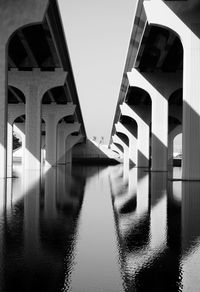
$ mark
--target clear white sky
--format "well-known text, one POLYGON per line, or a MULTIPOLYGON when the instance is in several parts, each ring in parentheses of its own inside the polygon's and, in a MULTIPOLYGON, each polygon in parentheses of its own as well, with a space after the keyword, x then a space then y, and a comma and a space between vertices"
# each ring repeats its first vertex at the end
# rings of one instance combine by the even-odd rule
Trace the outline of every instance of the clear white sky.
POLYGON ((104 137, 104 142, 108 143, 112 126, 123 73, 132 28, 135 5, 136 0, 58 0, 70 55, 79 98, 82 112, 87 134, 89 138, 96 136, 98 142, 103 135, 104 137))

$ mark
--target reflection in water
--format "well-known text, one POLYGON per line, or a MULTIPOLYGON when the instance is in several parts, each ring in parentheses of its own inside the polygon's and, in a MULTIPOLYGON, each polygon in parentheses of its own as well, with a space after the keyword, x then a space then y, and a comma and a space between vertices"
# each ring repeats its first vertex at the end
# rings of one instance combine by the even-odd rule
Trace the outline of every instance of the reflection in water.
MULTIPOLYGON (((62 166, 40 173, 35 171, 23 172, 18 164, 14 179, 0 180, 1 197, 0 204, 0 292, 12 292, 17 290, 21 292, 38 291, 59 292, 94 292, 99 291, 112 292, 152 291, 156 292, 187 291, 200 291, 199 271, 200 267, 200 182, 183 182, 179 180, 172 180, 166 173, 150 172, 135 168, 131 169, 129 175, 129 181, 123 180, 123 169, 120 165, 100 169, 96 167, 78 167, 62 166)), ((181 173, 180 169, 174 169, 175 178, 181 173)))
POLYGON ((73 252, 76 241, 76 229, 81 206, 82 206, 85 178, 76 181, 76 189, 69 184, 68 189, 63 187, 68 177, 63 175, 63 170, 52 168, 46 174, 41 184, 40 177, 40 173, 36 171, 25 172, 23 182, 21 186, 21 198, 15 201, 15 199, 11 197, 6 198, 13 201, 7 203, 8 208, 2 214, 2 220, 4 220, 3 241, 4 248, 2 257, 4 274, 1 283, 2 291, 16 291, 16 286, 18 291, 61 291, 64 282, 68 283, 73 263, 73 252))
MULTIPOLYGON (((148 173, 138 169, 135 173, 137 176, 137 190, 136 194, 125 187, 122 179, 114 170, 110 177, 111 185, 111 189, 117 234, 121 271, 124 291, 190 291, 200 291, 200 285, 199 273, 200 263, 200 200, 199 196, 200 186, 200 182, 186 182, 167 180, 167 173, 148 173), (122 206, 130 203, 130 207, 126 207, 127 212, 123 212, 122 206), (130 197, 134 198, 134 204, 131 200, 130 197)), ((174 173, 176 179, 181 171, 175 168, 174 173)))

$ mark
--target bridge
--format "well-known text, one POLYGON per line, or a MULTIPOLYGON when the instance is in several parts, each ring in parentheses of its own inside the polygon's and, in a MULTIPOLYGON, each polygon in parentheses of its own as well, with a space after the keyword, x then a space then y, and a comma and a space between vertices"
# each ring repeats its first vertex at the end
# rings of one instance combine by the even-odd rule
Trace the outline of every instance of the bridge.
POLYGON ((199 100, 200 86, 199 78, 200 68, 200 22, 199 18, 200 6, 197 0, 185 1, 174 1, 152 0, 148 1, 138 0, 136 6, 133 27, 124 70, 110 140, 110 148, 114 147, 124 154, 124 173, 128 175, 129 165, 128 161, 132 161, 138 168, 145 168, 157 172, 168 172, 173 163, 173 141, 178 134, 182 133, 182 180, 200 180, 200 104, 199 100))
POLYGON ((12 177, 13 154, 13 131, 21 136, 22 150, 22 163, 25 169, 40 169, 41 164, 44 160, 44 149, 45 151, 45 163, 48 168, 60 164, 64 164, 71 161, 71 150, 74 145, 82 143, 86 140, 86 134, 73 73, 69 54, 65 38, 58 6, 57 1, 53 0, 46 0, 28 1, 22 0, 15 3, 8 1, 4 1, 0 3, 0 15, 2 24, 0 30, 1 39, 0 46, 0 97, 0 159, 1 163, 0 168, 0 178, 12 177))

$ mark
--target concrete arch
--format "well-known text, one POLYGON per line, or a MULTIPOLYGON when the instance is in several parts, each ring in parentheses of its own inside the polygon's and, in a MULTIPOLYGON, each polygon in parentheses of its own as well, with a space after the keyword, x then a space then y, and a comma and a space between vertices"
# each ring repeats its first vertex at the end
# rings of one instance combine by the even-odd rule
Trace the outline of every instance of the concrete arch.
POLYGON ((129 95, 134 94, 130 91, 136 90, 137 98, 136 96, 137 100, 138 98, 137 102, 141 101, 139 99, 141 99, 143 96, 143 101, 145 98, 145 101, 148 101, 149 98, 151 101, 151 97, 148 92, 143 89, 142 87, 136 86, 132 85, 134 86, 130 86, 127 93, 126 98, 126 103, 130 105, 131 103, 131 96, 129 95))
POLYGON ((12 86, 8 86, 8 98, 7 102, 12 104, 13 103, 15 104, 20 103, 24 103, 25 105, 26 101, 26 98, 24 94, 21 90, 16 87, 12 86))
POLYGON ((0 7, 0 17, 2 22, 1 31, 1 42, 0 47, 1 55, 0 72, 1 70, 0 86, 1 106, 0 115, 2 121, 0 125, 0 132, 1 142, 0 140, 2 146, 0 150, 0 158, 2 165, 0 169, 0 177, 6 177, 6 152, 7 144, 6 134, 7 102, 7 77, 8 73, 6 72, 8 60, 8 49, 9 41, 13 34, 18 28, 28 24, 42 21, 48 4, 48 0, 37 0, 35 1, 21 1, 19 4, 19 1, 16 1, 11 4, 10 1, 5 1, 1 2, 0 7), (21 8, 23 4, 23 9, 21 8))
POLYGON ((116 123, 115 128, 116 126, 116 130, 118 134, 118 135, 120 138, 128 148, 129 150, 129 157, 130 161, 135 165, 133 166, 137 165, 137 135, 133 135, 135 134, 129 130, 122 122, 120 122, 116 123), (119 134, 119 132, 121 134, 121 138, 119 134))
POLYGON ((46 134, 46 161, 48 166, 55 166, 57 161, 57 147, 58 127, 58 121, 67 116, 73 115, 75 111, 75 105, 72 104, 74 103, 69 103, 64 105, 58 104, 48 104, 42 105, 42 116, 45 122, 46 134))
POLYGON ((152 25, 159 26, 165 29, 172 31, 180 40, 183 47, 186 40, 186 38, 189 28, 179 19, 177 15, 173 13, 170 9, 164 2, 159 0, 160 1, 151 1, 151 3, 148 1, 144 1, 143 4, 144 8, 147 18, 149 24, 152 25), (156 12, 159 11, 159 13, 156 12))
POLYGON ((129 132, 137 139, 138 137, 138 125, 137 121, 128 115, 121 115, 120 117, 120 121, 119 121, 128 131, 129 132))
POLYGON ((69 93, 65 90, 67 90, 65 87, 65 83, 62 84, 52 85, 52 87, 45 91, 42 97, 41 103, 44 104, 48 104, 55 103, 65 105, 68 103, 72 102, 71 101, 67 94, 69 93))
POLYGON ((152 162, 151 167, 153 171, 167 171, 167 158, 168 136, 168 101, 162 93, 150 82, 146 76, 142 75, 137 69, 133 68, 131 72, 127 73, 129 80, 130 86, 136 86, 143 89, 148 93, 151 98, 152 103, 151 110, 151 119, 152 125, 151 129, 152 135, 151 145, 152 153, 152 162), (162 123, 159 122, 162 121, 162 123))
POLYGON ((19 117, 25 114, 25 108, 26 98, 22 91, 19 89, 13 86, 9 86, 8 89, 8 90, 12 90, 14 96, 15 95, 17 96, 14 98, 18 99, 19 97, 18 103, 14 104, 15 103, 8 103, 8 123, 12 125, 17 117, 19 117), (21 96, 22 100, 20 102, 20 98, 21 96))
POLYGON ((65 158, 66 164, 72 163, 72 148, 77 144, 81 142, 82 142, 83 137, 82 134, 74 135, 74 136, 71 134, 67 136, 65 144, 66 146, 66 151, 65 158))
POLYGON ((119 154, 123 156, 124 148, 118 143, 114 143, 114 141, 111 145, 111 149, 115 150, 113 151, 118 151, 119 154))
POLYGON ((142 98, 146 104, 151 105, 152 101, 152 97, 150 93, 146 90, 138 76, 139 74, 138 70, 134 68, 133 67, 132 71, 127 73, 129 81, 129 88, 126 95, 126 99, 125 101, 128 105, 132 105, 133 104, 135 106, 142 103, 138 103, 141 101, 142 98), (130 74, 134 74, 134 78, 135 78, 134 82, 130 82, 132 81, 130 74), (134 99, 134 90, 135 92, 136 97, 134 99), (150 103, 148 101, 149 99, 150 103), (136 73, 138 72, 138 74, 136 73), (135 100, 135 104, 134 102, 135 100))
MULTIPOLYGON (((7 47, 6 49, 8 50, 10 45, 10 43, 15 35, 17 34, 17 32, 22 30, 26 28, 32 27, 37 25, 41 25, 42 23, 43 18, 42 17, 41 21, 34 20, 30 21, 27 23, 19 25, 10 35, 7 41, 7 47)), ((49 0, 45 1, 48 2, 48 1, 49 0)), ((8 53, 8 51, 6 52, 8 53)), ((45 12, 44 13, 45 15, 45 12)))
POLYGON ((136 165, 139 167, 149 167, 149 155, 150 139, 149 134, 150 136, 150 121, 151 121, 148 115, 143 113, 142 113, 134 107, 129 106, 127 103, 123 103, 120 107, 122 115, 128 116, 134 120, 137 125, 137 151, 136 158, 137 160, 136 165))
POLYGON ((66 148, 66 141, 67 137, 73 133, 79 132, 80 130, 80 123, 76 122, 72 123, 67 123, 63 121, 62 122, 57 124, 57 164, 65 164, 66 162, 65 158, 66 148))

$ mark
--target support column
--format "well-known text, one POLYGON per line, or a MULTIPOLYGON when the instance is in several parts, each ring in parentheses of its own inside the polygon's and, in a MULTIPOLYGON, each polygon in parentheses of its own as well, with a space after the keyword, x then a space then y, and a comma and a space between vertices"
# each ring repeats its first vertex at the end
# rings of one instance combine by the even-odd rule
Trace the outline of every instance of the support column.
POLYGON ((113 143, 114 143, 118 144, 122 146, 124 151, 123 156, 123 176, 124 180, 128 180, 129 176, 129 147, 116 135, 114 135, 113 138, 113 143))
POLYGON ((17 71, 15 70, 9 71, 9 85, 14 86, 18 88, 23 92, 26 97, 26 143, 25 166, 26 169, 40 169, 41 157, 41 101, 43 96, 46 91, 53 87, 60 86, 64 84, 67 74, 62 69, 58 69, 53 72, 40 71, 40 69, 34 69, 30 72, 17 71))
POLYGON ((138 128, 137 135, 138 135, 137 140, 137 152, 138 150, 137 159, 137 166, 139 167, 143 167, 148 168, 149 166, 149 127, 148 123, 141 118, 134 110, 134 109, 129 106, 128 104, 124 103, 123 103, 120 107, 122 114, 130 117, 136 121, 137 123, 138 128))
POLYGON ((26 97, 26 125, 25 129, 26 137, 25 163, 25 168, 28 169, 40 169, 41 153, 41 101, 39 97, 38 87, 30 84, 29 93, 26 97))
POLYGON ((57 125, 54 114, 49 114, 45 122, 46 124, 46 162, 46 166, 54 166, 56 165, 56 161, 57 139, 57 125))
POLYGON ((30 23, 38 22, 42 21, 48 2, 47 0, 28 1, 22 0, 20 4, 16 2, 10 3, 10 1, 1 1, 0 6, 0 17, 1 21, 0 34, 1 39, 0 46, 0 103, 0 159, 1 163, 0 172, 0 178, 5 178, 7 174, 7 45, 9 38, 18 28, 30 23))
POLYGON ((65 147, 66 155, 66 163, 70 164, 71 162, 72 164, 72 149, 76 144, 80 142, 83 137, 80 133, 79 135, 76 136, 68 135, 65 142, 66 148, 65 147))
POLYGON ((151 147, 152 159, 151 167, 152 171, 167 171, 167 159, 168 137, 168 101, 162 93, 156 89, 154 85, 152 85, 148 78, 147 78, 135 69, 132 70, 128 75, 130 85, 139 87, 143 89, 150 95, 152 103, 152 123, 151 127, 152 135, 152 143, 151 147))
POLYGON ((71 164, 72 162, 72 150, 71 149, 67 151, 65 156, 66 164, 71 164))
POLYGON ((46 142, 45 140, 46 148, 46 166, 49 167, 56 166, 57 160, 57 129, 59 120, 69 115, 73 115, 75 111, 76 106, 72 104, 74 103, 69 103, 66 105, 58 105, 54 103, 50 105, 43 105, 42 116, 44 118, 46 126, 46 142))
POLYGON ((199 17, 193 21, 191 20, 190 26, 187 26, 183 20, 178 16, 161 1, 144 1, 144 7, 149 23, 156 24, 168 27, 173 30, 179 35, 182 42, 184 52, 183 69, 183 138, 182 143, 183 147, 182 174, 182 178, 185 180, 200 180, 200 128, 200 104, 199 99, 200 85, 198 77, 200 73, 200 42, 199 38, 200 32, 199 28, 200 24, 199 17), (155 13, 156 9, 159 13, 155 13), (194 34, 192 30, 196 31, 194 34))
POLYGON ((184 62, 183 85, 183 143, 183 159, 182 174, 182 178, 186 180, 200 180, 200 101, 199 97, 200 91, 200 84, 199 80, 200 72, 200 41, 198 37, 191 32, 187 36, 184 48, 184 62))
POLYGON ((129 158, 135 165, 136 167, 137 165, 137 140, 135 136, 134 138, 134 136, 122 123, 118 122, 116 125, 116 131, 119 132, 123 133, 124 134, 128 137, 129 141, 129 158))
POLYGON ((6 166, 7 158, 7 108, 7 91, 6 86, 7 80, 7 75, 6 70, 7 72, 7 66, 6 62, 7 58, 5 53, 6 47, 5 43, 3 43, 1 38, 0 53, 0 97, 1 95, 0 102, 0 152, 0 159, 1 163, 0 172, 0 178, 5 178, 7 173, 6 172, 7 164, 6 166))
POLYGON ((63 122, 57 125, 58 129, 56 130, 58 130, 57 143, 57 163, 60 164, 65 164, 65 139, 64 135, 65 131, 65 125, 67 125, 63 122))
POLYGON ((41 137, 41 164, 43 167, 45 160, 45 137, 43 134, 41 137))
POLYGON ((155 93, 153 97, 152 98, 152 143, 151 147, 152 161, 151 167, 152 171, 167 171, 167 164, 168 136, 168 101, 163 97, 159 94, 155 93))
POLYGON ((65 158, 65 153, 66 147, 65 142, 67 138, 67 136, 74 132, 78 132, 80 129, 80 124, 76 122, 72 124, 66 124, 65 122, 61 122, 63 123, 58 124, 58 129, 57 146, 57 163, 60 164, 64 164, 66 163, 65 158))
POLYGON ((149 126, 145 123, 141 121, 142 122, 138 123, 138 167, 142 167, 147 168, 149 167, 149 157, 150 139, 150 135, 149 126))
POLYGON ((7 126, 7 177, 12 177, 13 161, 13 128, 12 124, 8 123, 7 126))

